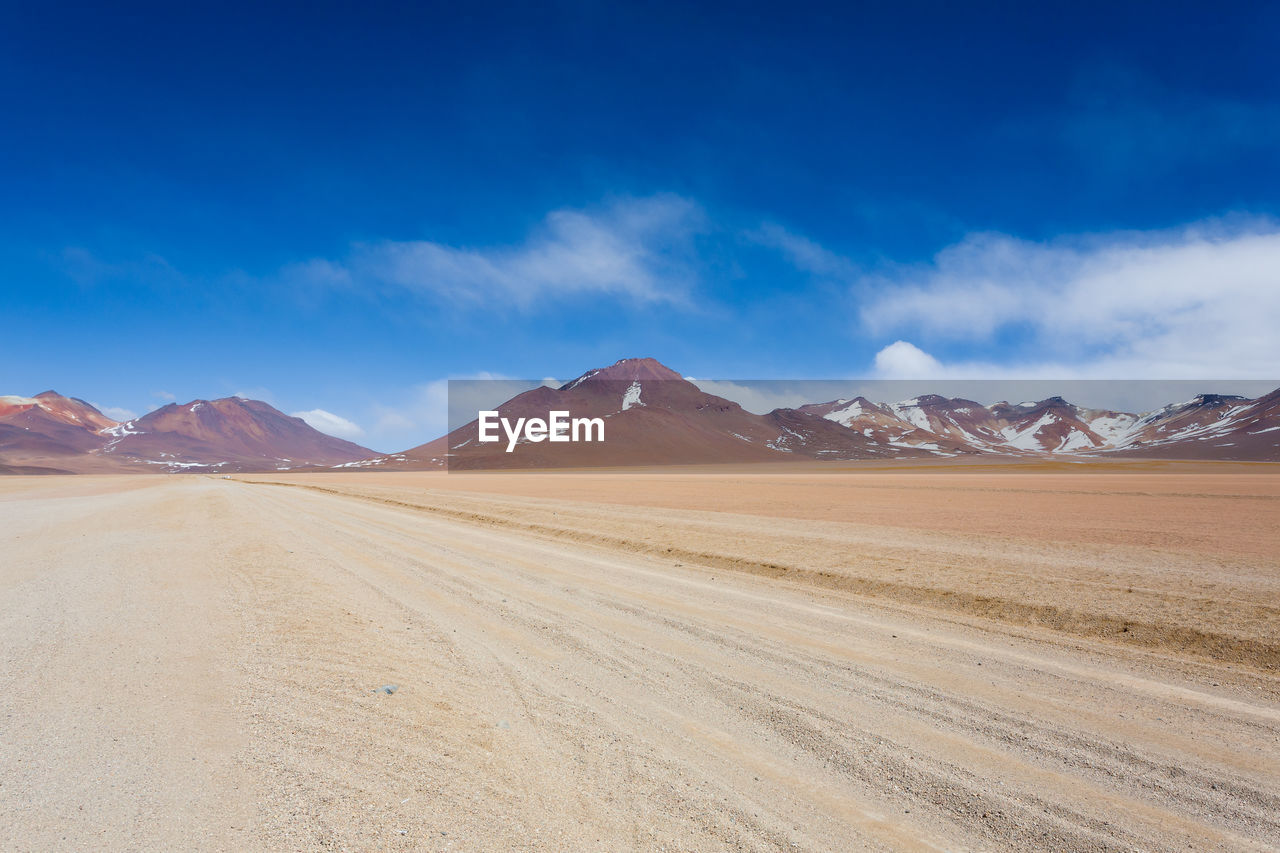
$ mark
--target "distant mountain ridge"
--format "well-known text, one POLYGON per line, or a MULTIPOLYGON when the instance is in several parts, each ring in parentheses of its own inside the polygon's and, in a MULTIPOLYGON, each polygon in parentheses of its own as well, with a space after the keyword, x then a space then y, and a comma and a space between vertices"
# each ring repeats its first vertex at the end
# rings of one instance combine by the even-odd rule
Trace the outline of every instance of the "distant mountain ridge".
MULTIPOLYGON (((452 468, 613 466, 618 465, 743 463, 788 460, 800 456, 852 458, 876 458, 880 451, 862 436, 815 415, 795 410, 777 410, 762 416, 748 412, 737 403, 705 392, 653 358, 632 358, 588 372, 557 388, 542 386, 520 394, 495 409, 505 418, 546 417, 549 410, 567 410, 579 417, 600 417, 607 425, 604 443, 522 443, 515 453, 506 453, 502 447, 479 443, 475 421, 443 437, 396 455, 368 462, 384 468, 431 468, 449 464, 452 468)), ((905 455, 926 456, 924 451, 906 450, 905 455)))
POLYGON ((933 446, 948 443, 960 451, 1021 455, 1048 454, 1151 456, 1169 455, 1185 458, 1250 459, 1280 460, 1280 390, 1256 399, 1206 394, 1143 414, 1080 407, 1059 397, 1016 404, 1001 401, 988 407, 974 401, 929 395, 893 404, 875 404, 860 398, 800 407, 896 446, 933 446))
POLYGON ((545 417, 549 410, 569 410, 576 416, 601 417, 607 422, 607 441, 602 444, 521 443, 512 454, 499 445, 479 443, 475 421, 440 438, 397 454, 350 463, 343 467, 382 469, 580 467, 770 461, 794 459, 877 460, 971 456, 1035 457, 1068 455, 1077 457, 1136 456, 1200 459, 1280 461, 1280 389, 1256 400, 1207 394, 1148 413, 1132 413, 1078 406, 1060 397, 1017 403, 1002 401, 988 406, 972 400, 929 394, 890 404, 859 397, 778 409, 759 416, 728 400, 707 393, 652 358, 632 358, 590 371, 557 388, 544 386, 524 392, 496 408, 503 418, 545 417))
POLYGON ((31 398, 0 395, 0 473, 87 473, 203 471, 207 472, 258 471, 330 466, 369 457, 375 452, 348 441, 321 433, 299 418, 285 415, 264 402, 234 397, 167 405, 138 418, 124 422, 116 422, 85 401, 48 391, 31 398))
POLYGON ((1280 389, 1255 399, 1207 393, 1142 414, 1082 407, 1056 396, 1037 401, 985 405, 973 400, 928 394, 896 402, 875 402, 860 396, 754 414, 735 402, 707 392, 653 358, 628 358, 588 372, 558 387, 541 386, 521 393, 496 408, 504 418, 545 418, 551 410, 570 411, 575 417, 598 418, 605 424, 606 442, 586 443, 519 442, 510 454, 504 443, 481 444, 474 421, 439 438, 400 453, 382 455, 348 441, 324 434, 263 402, 234 397, 167 405, 134 420, 115 422, 87 402, 48 391, 32 397, 0 396, 0 473, 220 472, 294 470, 394 470, 577 467, 774 462, 793 460, 882 460, 969 457, 1079 458, 1132 457, 1280 462, 1280 389))

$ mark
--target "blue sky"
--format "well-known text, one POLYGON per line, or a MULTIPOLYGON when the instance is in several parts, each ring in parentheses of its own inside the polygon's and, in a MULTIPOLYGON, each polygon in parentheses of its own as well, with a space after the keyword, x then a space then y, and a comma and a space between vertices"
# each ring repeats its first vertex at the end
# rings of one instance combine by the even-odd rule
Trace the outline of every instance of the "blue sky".
POLYGON ((1277 4, 735 4, 567 3, 494 5, 447 4, 134 6, 127 12, 96 6, 5 3, 0 11, 0 306, 0 394, 54 389, 135 414, 167 401, 243 393, 293 412, 327 412, 359 427, 332 426, 380 450, 397 450, 433 437, 445 377, 574 375, 625 356, 650 355, 696 377, 1280 377, 1280 67, 1272 37, 1280 28, 1277 4))

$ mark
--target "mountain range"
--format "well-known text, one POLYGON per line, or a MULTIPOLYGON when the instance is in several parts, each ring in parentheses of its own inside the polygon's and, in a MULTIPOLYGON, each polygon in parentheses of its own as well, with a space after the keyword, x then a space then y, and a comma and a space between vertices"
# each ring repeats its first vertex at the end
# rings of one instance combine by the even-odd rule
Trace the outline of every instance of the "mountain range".
POLYGON ((235 397, 166 405, 141 417, 123 422, 116 422, 85 401, 47 391, 32 397, 0 396, 0 473, 107 473, 155 471, 170 473, 185 471, 214 472, 281 470, 312 466, 326 467, 377 455, 372 450, 317 431, 300 418, 288 416, 263 402, 235 397))
POLYGON ((432 442, 393 455, 352 463, 351 467, 472 469, 817 460, 879 460, 971 456, 1040 457, 1053 455, 1280 461, 1280 389, 1258 399, 1208 394, 1141 414, 1079 407, 1057 396, 1034 402, 982 404, 972 400, 927 395, 895 403, 876 403, 861 397, 777 409, 761 415, 748 412, 736 403, 708 393, 653 359, 626 359, 587 373, 558 388, 543 386, 518 395, 495 409, 504 418, 545 417, 550 410, 562 410, 606 421, 606 443, 522 442, 509 454, 504 443, 480 444, 475 420, 432 442))
POLYGON ((234 397, 169 405, 127 422, 115 422, 87 402, 48 391, 33 397, 0 396, 0 473, 218 472, 292 470, 393 470, 568 467, 773 462, 792 460, 878 460, 964 457, 1136 457, 1280 462, 1280 389, 1258 398, 1205 394, 1141 414, 1080 407, 1056 396, 1037 401, 985 405, 972 400, 931 395, 890 403, 855 397, 754 414, 732 401, 706 392, 652 358, 634 358, 588 372, 559 387, 541 386, 513 397, 495 409, 503 419, 545 418, 549 411, 569 411, 575 417, 600 418, 607 441, 567 443, 520 440, 508 454, 505 442, 480 443, 477 421, 402 453, 382 454, 321 432, 263 402, 234 397))

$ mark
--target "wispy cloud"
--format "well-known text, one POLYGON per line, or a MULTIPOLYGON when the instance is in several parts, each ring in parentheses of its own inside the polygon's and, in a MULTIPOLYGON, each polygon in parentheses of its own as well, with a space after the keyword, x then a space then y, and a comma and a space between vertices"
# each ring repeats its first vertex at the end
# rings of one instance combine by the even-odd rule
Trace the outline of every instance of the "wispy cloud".
POLYGON ((396 450, 403 450, 410 446, 423 443, 444 434, 447 430, 448 416, 448 391, 447 380, 439 379, 417 385, 402 394, 393 402, 375 404, 372 409, 374 420, 372 431, 374 435, 390 441, 396 450), (405 443, 403 448, 397 443, 405 443))
POLYGON ((154 253, 147 253, 138 258, 116 261, 109 261, 83 247, 67 247, 57 257, 56 262, 70 279, 82 287, 87 288, 125 283, 154 289, 180 286, 186 283, 186 277, 163 257, 154 253))
POLYGON ((122 422, 132 420, 138 417, 138 413, 132 410, 123 407, 103 406, 96 403, 90 403, 98 410, 111 419, 122 422))
POLYGON ((395 400, 374 405, 371 409, 374 424, 369 433, 382 445, 400 450, 430 441, 473 420, 480 410, 494 408, 515 396, 541 384, 554 387, 563 384, 561 380, 550 377, 539 380, 516 379, 488 372, 480 372, 472 374, 438 379, 417 385, 396 396, 395 400))
POLYGON ((279 407, 280 405, 275 394, 271 389, 261 386, 234 386, 235 390, 231 391, 229 396, 238 397, 243 399, 256 400, 268 403, 273 406, 279 407))
POLYGON ((1164 171, 1183 164, 1218 161, 1246 152, 1272 150, 1280 141, 1280 113, 1274 103, 1205 96, 1183 91, 1172 91, 1131 68, 1106 64, 1083 70, 1070 93, 1068 107, 1062 112, 1028 124, 1022 130, 1031 135, 1056 137, 1071 151, 1107 176, 1121 170, 1164 171))
POLYGON ((371 288, 406 292, 458 305, 526 308, 542 300, 591 294, 626 298, 641 303, 684 302, 697 278, 694 239, 704 226, 703 212, 693 201, 674 195, 623 199, 595 210, 555 210, 519 244, 487 247, 452 246, 430 241, 386 241, 357 245, 342 259, 315 259, 283 269, 281 278, 320 287, 371 288))
POLYGON ((759 244, 779 250, 796 269, 819 277, 840 280, 851 280, 858 274, 858 267, 847 258, 826 248, 809 238, 791 231, 775 223, 766 223, 746 236, 759 244))
MULTIPOLYGON (((1172 231, 1094 235, 1045 243, 1027 241, 1001 234, 978 234, 940 252, 931 263, 899 269, 862 280, 862 325, 874 335, 985 345, 1006 355, 968 363, 968 367, 1016 368, 1036 372, 1050 365, 1068 375, 1134 377, 1274 377, 1280 374, 1280 339, 1273 322, 1280 313, 1280 225, 1266 220, 1240 224, 1206 223, 1172 231), (1000 335, 1016 332, 1028 340, 1014 351, 995 347, 1000 335)), ((876 365, 889 371, 930 366, 923 351, 902 341, 881 352, 876 365)))
POLYGON ((312 410, 295 412, 291 415, 303 420, 315 429, 326 434, 346 439, 358 439, 364 436, 365 432, 359 425, 350 420, 325 410, 317 408, 312 410))
POLYGON ((723 380, 709 380, 684 377, 703 391, 736 402, 748 411, 763 414, 780 407, 797 407, 806 403, 818 402, 811 396, 806 396, 804 379, 794 383, 778 382, 738 382, 723 380))
MULTIPOLYGON (((451 409, 456 420, 461 401, 451 398, 450 378, 441 378, 414 386, 399 396, 395 402, 377 404, 372 408, 376 419, 372 433, 400 449, 427 442, 447 433, 451 427, 451 409)), ((463 377, 451 377, 455 379, 482 380, 475 385, 491 384, 505 387, 506 378, 486 371, 463 377)), ((487 399, 480 405, 467 407, 468 411, 498 404, 526 389, 523 385, 518 388, 505 389, 495 399, 487 399)), ((467 420, 475 415, 471 412, 467 420)))

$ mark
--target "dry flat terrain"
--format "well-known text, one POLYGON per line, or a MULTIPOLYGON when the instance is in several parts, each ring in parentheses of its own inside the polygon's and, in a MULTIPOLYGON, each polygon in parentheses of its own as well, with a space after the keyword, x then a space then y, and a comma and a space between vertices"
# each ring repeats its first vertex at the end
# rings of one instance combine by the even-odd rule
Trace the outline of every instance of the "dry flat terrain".
POLYGON ((1121 464, 1103 466, 854 468, 569 473, 0 478, 0 849, 701 850, 1273 850, 1280 846, 1280 474, 1271 466, 1121 464))

